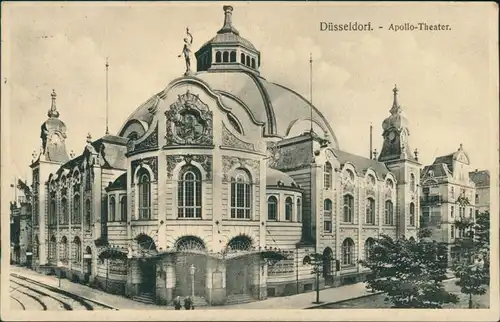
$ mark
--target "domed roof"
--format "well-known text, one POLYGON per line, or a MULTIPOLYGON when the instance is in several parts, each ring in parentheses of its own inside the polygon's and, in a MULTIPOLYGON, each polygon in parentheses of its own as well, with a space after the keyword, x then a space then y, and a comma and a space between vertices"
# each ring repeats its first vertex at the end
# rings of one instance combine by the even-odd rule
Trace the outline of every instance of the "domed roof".
POLYGON ((287 174, 278 170, 270 168, 267 168, 266 173, 266 185, 269 186, 278 186, 279 181, 281 186, 282 185, 289 187, 294 186, 292 187, 297 187, 297 186, 294 180, 287 174))

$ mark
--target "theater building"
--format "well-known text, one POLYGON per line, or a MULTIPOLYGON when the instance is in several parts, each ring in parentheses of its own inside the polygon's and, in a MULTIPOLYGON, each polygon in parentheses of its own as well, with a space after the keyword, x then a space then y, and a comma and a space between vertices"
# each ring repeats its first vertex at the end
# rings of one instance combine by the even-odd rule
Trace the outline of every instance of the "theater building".
POLYGON ((263 299, 269 296, 281 296, 315 289, 315 276, 311 273, 310 254, 319 253, 326 255, 320 285, 337 285, 362 280, 366 272, 357 261, 365 257, 374 239, 381 235, 414 237, 419 223, 420 192, 417 185, 421 166, 409 146, 409 125, 398 102, 398 91, 394 89, 392 107, 382 125, 384 142, 379 157, 363 157, 346 152, 348 144, 342 149, 329 122, 315 106, 293 90, 265 79, 260 74, 261 59, 272 60, 239 34, 232 22, 233 7, 224 6, 224 23, 222 28, 196 52, 196 70, 175 79, 133 111, 118 132, 94 139, 89 135, 80 155, 70 157, 65 148, 66 124, 62 121, 64 106, 56 107, 56 94, 52 92, 52 104, 41 130, 42 148, 31 164, 33 183, 33 262, 36 269, 60 271, 69 279, 93 284, 108 291, 168 305, 173 297, 193 295, 197 305, 218 305, 263 299))

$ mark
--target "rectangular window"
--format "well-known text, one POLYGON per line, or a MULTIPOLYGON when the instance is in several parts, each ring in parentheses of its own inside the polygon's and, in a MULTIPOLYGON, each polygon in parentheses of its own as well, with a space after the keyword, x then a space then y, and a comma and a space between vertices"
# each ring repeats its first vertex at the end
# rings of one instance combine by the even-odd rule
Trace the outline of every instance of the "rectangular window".
POLYGON ((455 229, 454 225, 451 225, 450 231, 451 235, 451 238, 454 238, 455 236, 455 229))
POLYGON ((479 194, 475 194, 475 202, 476 204, 479 203, 479 194))
POLYGON ((324 223, 324 232, 332 232, 332 224, 330 220, 325 220, 324 223))
POLYGON ((454 218, 454 206, 451 206, 451 218, 454 218))
POLYGON ((472 208, 468 209, 470 210, 469 213, 469 217, 472 218, 473 216, 473 212, 472 208))

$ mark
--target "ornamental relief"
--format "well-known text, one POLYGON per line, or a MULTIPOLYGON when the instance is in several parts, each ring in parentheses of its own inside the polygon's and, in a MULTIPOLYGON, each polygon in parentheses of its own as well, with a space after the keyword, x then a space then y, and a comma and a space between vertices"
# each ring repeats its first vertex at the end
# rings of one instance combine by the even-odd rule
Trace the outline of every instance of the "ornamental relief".
POLYGON ((145 139, 141 142, 137 143, 133 140, 129 140, 127 144, 127 152, 131 152, 136 153, 146 151, 150 151, 156 149, 158 146, 158 125, 156 125, 156 126, 152 133, 145 139))
POLYGON ((365 191, 366 195, 375 196, 375 190, 373 186, 369 186, 365 188, 365 191))
POLYGON ((134 160, 131 162, 132 174, 132 183, 134 183, 134 177, 135 171, 137 167, 143 167, 143 165, 147 165, 152 169, 154 176, 154 178, 158 179, 158 172, 157 157, 150 157, 142 159, 134 160))
POLYGON ((343 184, 343 188, 344 192, 349 192, 353 194, 354 194, 355 187, 353 183, 351 181, 347 180, 345 180, 343 184))
POLYGON ((173 175, 173 171, 178 164, 184 161, 189 166, 193 160, 194 161, 200 164, 206 172, 207 180, 210 180, 212 177, 212 155, 194 155, 188 154, 186 155, 167 155, 167 177, 172 180, 173 175))
POLYGON ((188 91, 184 94, 179 96, 177 101, 173 103, 165 113, 167 119, 166 130, 166 145, 213 145, 213 130, 212 126, 213 120, 213 113, 208 109, 208 105, 202 102, 198 95, 194 95, 188 91))
POLYGON ((388 189, 385 191, 385 198, 388 199, 392 199, 392 190, 388 189))
POLYGON ((247 167, 253 170, 253 172, 256 177, 251 179, 254 184, 259 184, 260 168, 260 162, 256 160, 249 159, 236 157, 222 156, 223 179, 224 182, 230 181, 228 176, 229 172, 234 166, 238 164, 243 167, 247 167))
POLYGON ((242 149, 246 150, 255 151, 255 149, 254 144, 246 142, 240 139, 235 135, 223 124, 222 141, 222 146, 233 147, 242 149))

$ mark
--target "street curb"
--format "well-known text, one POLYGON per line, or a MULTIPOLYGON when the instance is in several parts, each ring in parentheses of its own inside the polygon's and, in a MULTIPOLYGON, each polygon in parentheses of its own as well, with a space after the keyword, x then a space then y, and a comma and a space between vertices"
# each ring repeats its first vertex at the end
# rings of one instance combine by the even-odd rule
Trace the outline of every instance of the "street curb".
MULTIPOLYGON (((112 310, 119 310, 119 309, 113 306, 87 297, 72 293, 57 286, 54 286, 48 285, 52 287, 60 290, 67 293, 73 294, 83 299, 111 309, 112 310)), ((15 276, 13 277, 23 278, 27 280, 36 282, 44 284, 42 283, 44 282, 38 281, 36 280, 20 274, 11 272, 10 275, 15 276)))
POLYGON ((375 292, 373 293, 365 294, 363 295, 350 298, 342 300, 329 302, 319 304, 304 308, 305 309, 314 309, 316 308, 334 304, 337 304, 349 301, 354 300, 360 299, 377 295, 384 293, 382 292, 375 292))

